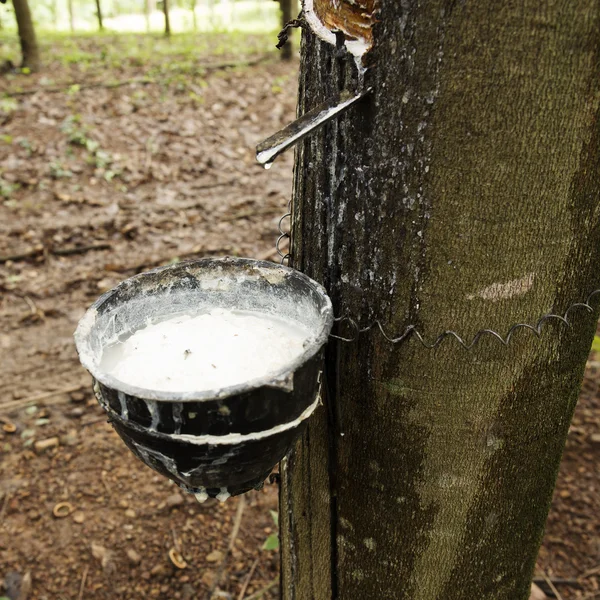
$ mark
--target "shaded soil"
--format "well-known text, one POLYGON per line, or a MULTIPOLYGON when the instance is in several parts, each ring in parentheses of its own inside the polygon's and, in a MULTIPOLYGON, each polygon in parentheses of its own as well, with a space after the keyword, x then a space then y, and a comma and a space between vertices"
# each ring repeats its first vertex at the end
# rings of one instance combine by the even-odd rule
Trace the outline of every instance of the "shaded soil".
MULTIPOLYGON (((281 64, 273 54, 264 55, 269 39, 211 38, 212 46, 203 39, 192 54, 157 47, 135 52, 122 39, 76 39, 68 49, 72 60, 65 60, 66 46, 44 46, 47 70, 35 76, 10 75, 0 78, 0 93, 25 93, 0 99, 0 492, 0 578, 7 578, 11 595, 21 577, 31 576, 30 599, 205 598, 215 589, 219 598, 238 598, 247 580, 246 599, 276 580, 278 555, 261 547, 275 527, 270 511, 277 508, 277 486, 248 494, 242 513, 237 499, 201 505, 137 461, 108 426, 89 389, 89 376, 79 367, 71 335, 86 307, 101 293, 123 279, 147 268, 192 256, 233 255, 273 259, 278 220, 285 211, 291 188, 292 157, 284 156, 266 173, 254 161, 254 146, 294 117, 297 63, 281 64), (130 82, 116 87, 85 88, 74 84, 130 82), (249 58, 258 64, 223 68, 249 58), (236 516, 241 514, 240 529, 231 543, 236 516)), ((599 467, 600 445, 591 443, 600 426, 600 362, 592 355, 565 454, 538 568, 553 579, 563 598, 595 598, 600 576, 599 467)), ((278 597, 276 585, 264 592, 263 598, 278 597)))

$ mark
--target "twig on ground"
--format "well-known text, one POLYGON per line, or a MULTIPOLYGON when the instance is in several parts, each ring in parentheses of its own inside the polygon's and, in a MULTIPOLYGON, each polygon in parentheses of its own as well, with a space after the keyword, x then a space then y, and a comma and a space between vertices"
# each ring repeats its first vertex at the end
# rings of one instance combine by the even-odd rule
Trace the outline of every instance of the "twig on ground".
POLYGON ((241 495, 239 500, 233 527, 230 538, 227 551, 230 553, 234 546, 236 540, 239 533, 243 513, 245 508, 246 502, 245 496, 241 495))
POLYGON ((100 423, 101 422, 109 422, 108 418, 106 414, 103 414, 103 415, 85 422, 81 422, 80 427, 82 428, 100 423))
POLYGON ((278 253, 277 248, 271 248, 271 249, 262 253, 257 256, 257 260, 267 261, 268 260, 274 259, 277 257, 279 257, 278 253))
POLYGON ((21 90, 13 92, 5 92, 4 95, 10 97, 31 95, 40 92, 54 93, 67 92, 74 86, 78 86, 81 89, 103 88, 107 89, 116 88, 132 84, 152 84, 157 83, 155 80, 146 78, 136 78, 121 81, 80 83, 76 82, 66 83, 62 86, 48 87, 37 87, 33 89, 21 90))
MULTIPOLYGON (((572 587, 577 588, 582 588, 581 584, 578 579, 570 578, 564 578, 550 577, 551 581, 556 585, 563 585, 572 587)), ((547 585, 543 577, 534 577, 533 582, 538 585, 543 584, 547 585)))
POLYGON ((29 308, 32 315, 38 314, 38 309, 35 303, 28 295, 12 290, 8 292, 20 298, 25 301, 29 308))
MULTIPOLYGON (((68 367, 61 370, 55 368, 55 375, 66 375, 73 371, 73 363, 70 357, 67 359, 57 359, 56 362, 68 362, 68 367)), ((39 364, 35 364, 24 369, 19 371, 15 371, 10 374, 12 378, 19 377, 40 369, 39 364)), ((0 383, 0 389, 7 387, 14 387, 14 378, 12 380, 6 383, 0 383)), ((12 291, 8 292, 12 294, 12 291)))
POLYGON ((600 565, 598 565, 586 571, 581 575, 580 575, 578 579, 584 579, 590 576, 600 573, 600 565))
POLYGON ((45 314, 44 311, 40 310, 30 296, 13 289, 7 289, 0 285, 0 289, 8 294, 15 296, 23 300, 27 305, 29 309, 29 314, 19 318, 19 322, 22 322, 33 317, 44 318, 45 314))
POLYGON ((231 215, 228 215, 220 219, 221 222, 228 222, 250 217, 267 216, 276 216, 278 213, 276 209, 270 208, 255 210, 257 209, 248 209, 240 211, 231 215))
POLYGON ((199 256, 205 256, 228 252, 229 250, 225 248, 221 249, 202 250, 200 247, 192 249, 190 252, 179 253, 175 256, 164 257, 157 259, 131 265, 116 266, 116 267, 110 269, 112 272, 123 273, 131 271, 138 271, 142 269, 147 269, 167 264, 175 258, 182 260, 199 256))
POLYGON ((14 262, 24 260, 38 256, 43 254, 43 249, 36 249, 17 254, 0 256, 0 264, 2 264, 10 261, 14 262))
POLYGON ((103 242, 77 247, 67 248, 44 248, 46 247, 37 248, 18 254, 0 256, 0 265, 10 261, 15 262, 25 260, 32 258, 36 258, 45 254, 49 254, 59 256, 65 256, 86 253, 90 251, 111 249, 112 247, 109 243, 103 242))
POLYGON ((111 244, 104 242, 100 242, 93 244, 70 248, 58 248, 50 250, 50 254, 61 256, 66 256, 70 255, 86 253, 90 251, 99 250, 108 250, 112 248, 111 244))
MULTIPOLYGON (((198 185, 193 188, 194 192, 202 190, 206 190, 221 187, 226 187, 236 183, 238 178, 231 178, 231 179, 198 185)), ((204 205, 202 201, 195 201, 191 203, 178 206, 177 208, 181 210, 188 210, 197 208, 201 208, 204 205)), ((169 206, 166 210, 173 210, 169 206)))
POLYGON ((4 498, 2 506, 0 510, 0 525, 5 522, 4 521, 4 515, 5 515, 9 500, 11 495, 10 492, 6 492, 4 496, 4 498))
POLYGON ((552 591, 558 600, 563 600, 562 596, 561 595, 551 580, 548 576, 545 571, 542 571, 542 575, 545 581, 552 591))
POLYGON ((171 531, 173 539, 174 547, 177 552, 183 555, 183 550, 180 539, 177 535, 175 528, 172 528, 171 531))
POLYGON ((270 60, 274 60, 278 58, 275 53, 269 53, 261 55, 245 60, 233 61, 229 61, 217 63, 208 63, 204 65, 199 65, 199 69, 210 70, 216 70, 247 66, 253 66, 270 60))
POLYGON ((161 132, 159 131, 151 134, 146 141, 145 145, 146 155, 144 170, 148 176, 150 175, 152 167, 153 156, 158 152, 159 146, 155 144, 159 137, 161 132))
POLYGON ((60 395, 79 391, 86 388, 88 384, 81 384, 64 388, 30 397, 12 401, 0 403, 0 410, 4 411, 22 407, 38 402, 45 401, 60 395))
POLYGON ((113 496, 112 495, 112 491, 106 479, 107 475, 107 471, 102 470, 101 473, 101 479, 109 497, 113 496))
POLYGON ((89 569, 89 565, 86 565, 84 569, 81 582, 78 596, 78 600, 82 600, 83 598, 83 594, 88 573, 89 569))
POLYGON ((207 597, 207 600, 211 600, 217 588, 221 582, 228 557, 233 548, 239 532, 243 514, 246 503, 245 496, 241 495, 239 499, 233 526, 229 542, 227 549, 219 566, 219 570, 207 597))
POLYGON ((271 589, 276 586, 279 582, 279 577, 276 578, 263 588, 245 599, 246 600, 257 600, 263 596, 271 589))
POLYGON ((260 558, 256 558, 252 565, 248 574, 244 582, 237 600, 244 600, 246 590, 251 580, 260 558))

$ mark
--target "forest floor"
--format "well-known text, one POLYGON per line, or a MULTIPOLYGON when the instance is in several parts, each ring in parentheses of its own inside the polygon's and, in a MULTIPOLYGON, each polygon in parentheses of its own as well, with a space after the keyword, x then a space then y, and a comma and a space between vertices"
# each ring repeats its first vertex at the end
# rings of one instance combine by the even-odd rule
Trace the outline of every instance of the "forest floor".
MULTIPOLYGON (((295 117, 297 62, 283 64, 272 50, 275 36, 179 36, 169 44, 154 36, 104 36, 43 40, 44 71, 36 75, 6 74, 0 77, 0 577, 0 593, 15 599, 19 586, 30 600, 198 599, 209 598, 277 598, 278 555, 262 545, 276 529, 271 511, 277 511, 276 485, 225 502, 210 501, 202 505, 142 465, 117 438, 91 394, 89 377, 79 365, 71 336, 86 307, 122 279, 152 267, 195 256, 232 255, 273 259, 278 220, 285 211, 291 188, 292 156, 284 156, 267 172, 255 163, 254 146, 295 117), (188 565, 178 569, 171 558, 179 552, 188 565)), ((600 597, 600 444, 597 437, 600 418, 600 358, 591 355, 575 420, 572 425, 538 566, 538 576, 552 579, 563 599, 600 597)), ((0 37, 0 60, 16 53, 15 44, 0 37)))

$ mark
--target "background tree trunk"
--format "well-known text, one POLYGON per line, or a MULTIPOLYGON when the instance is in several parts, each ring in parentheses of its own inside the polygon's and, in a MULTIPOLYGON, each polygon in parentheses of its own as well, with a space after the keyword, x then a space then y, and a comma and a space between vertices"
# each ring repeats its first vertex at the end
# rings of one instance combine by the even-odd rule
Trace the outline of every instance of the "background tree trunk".
POLYGON ((150 33, 150 13, 151 15, 150 6, 150 0, 144 0, 144 13, 146 24, 146 31, 150 33))
POLYGON ((68 0, 67 5, 68 3, 68 7, 69 19, 71 33, 75 31, 75 22, 74 15, 73 0, 68 0))
POLYGON ((21 49, 22 53, 22 60, 21 67, 35 71, 39 69, 41 65, 39 50, 37 43, 32 17, 27 0, 13 0, 13 4, 17 23, 21 49))
POLYGON ((96 4, 96 9, 98 21, 99 29, 99 31, 103 31, 104 27, 103 26, 103 20, 101 6, 101 0, 95 0, 96 4))
POLYGON ((165 21, 165 27, 164 34, 165 32, 165 37, 170 37, 171 33, 169 14, 169 4, 168 0, 163 0, 163 9, 165 21))
POLYGON ((209 23, 213 29, 216 25, 217 21, 215 13, 215 0, 207 0, 208 2, 209 18, 209 23))
MULTIPOLYGON (((294 8, 295 0, 280 0, 280 4, 282 21, 282 28, 295 17, 293 9, 294 8)), ((288 40, 281 49, 281 58, 284 60, 291 60, 293 53, 293 47, 291 39, 292 34, 292 30, 288 30, 288 40)))
POLYGON ((58 29, 58 6, 57 4, 58 0, 53 0, 50 4, 50 8, 52 16, 52 21, 53 27, 55 31, 58 29))
MULTIPOLYGON (((327 285, 337 314, 348 313, 365 325, 378 318, 395 336, 414 323, 429 341, 448 328, 470 340, 483 327, 506 333, 515 322, 535 323, 545 312, 561 313, 600 286, 600 114, 600 12, 597 0, 516 3, 380 0, 366 82, 374 92, 324 131, 301 144, 296 157, 292 246, 293 265, 327 285)), ((330 342, 327 352, 328 397, 283 469, 281 497, 283 599, 290 600, 368 599, 429 600, 526 600, 560 460, 598 316, 579 309, 572 312, 573 329, 548 321, 539 340, 531 331, 518 330, 508 348, 487 336, 469 353, 448 338, 434 350, 425 349, 414 337, 393 346, 376 330, 362 335, 359 343, 330 342)), ((356 82, 355 62, 309 32, 304 32, 299 96, 301 113, 356 82)), ((315 7, 324 21, 334 23, 342 10, 354 10, 355 0, 315 0, 315 7)))
POLYGON ((193 31, 196 32, 198 28, 197 25, 197 19, 196 10, 197 0, 191 0, 190 3, 190 10, 192 11, 192 15, 193 31))

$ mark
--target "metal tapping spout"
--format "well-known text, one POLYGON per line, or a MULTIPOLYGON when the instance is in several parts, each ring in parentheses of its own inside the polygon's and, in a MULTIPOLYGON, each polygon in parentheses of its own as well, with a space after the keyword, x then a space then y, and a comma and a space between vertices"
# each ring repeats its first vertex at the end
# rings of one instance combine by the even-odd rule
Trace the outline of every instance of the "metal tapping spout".
POLYGON ((267 169, 271 167, 274 160, 282 153, 348 109, 371 92, 371 87, 358 92, 346 90, 342 91, 340 95, 316 107, 258 145, 256 151, 256 160, 267 169))

